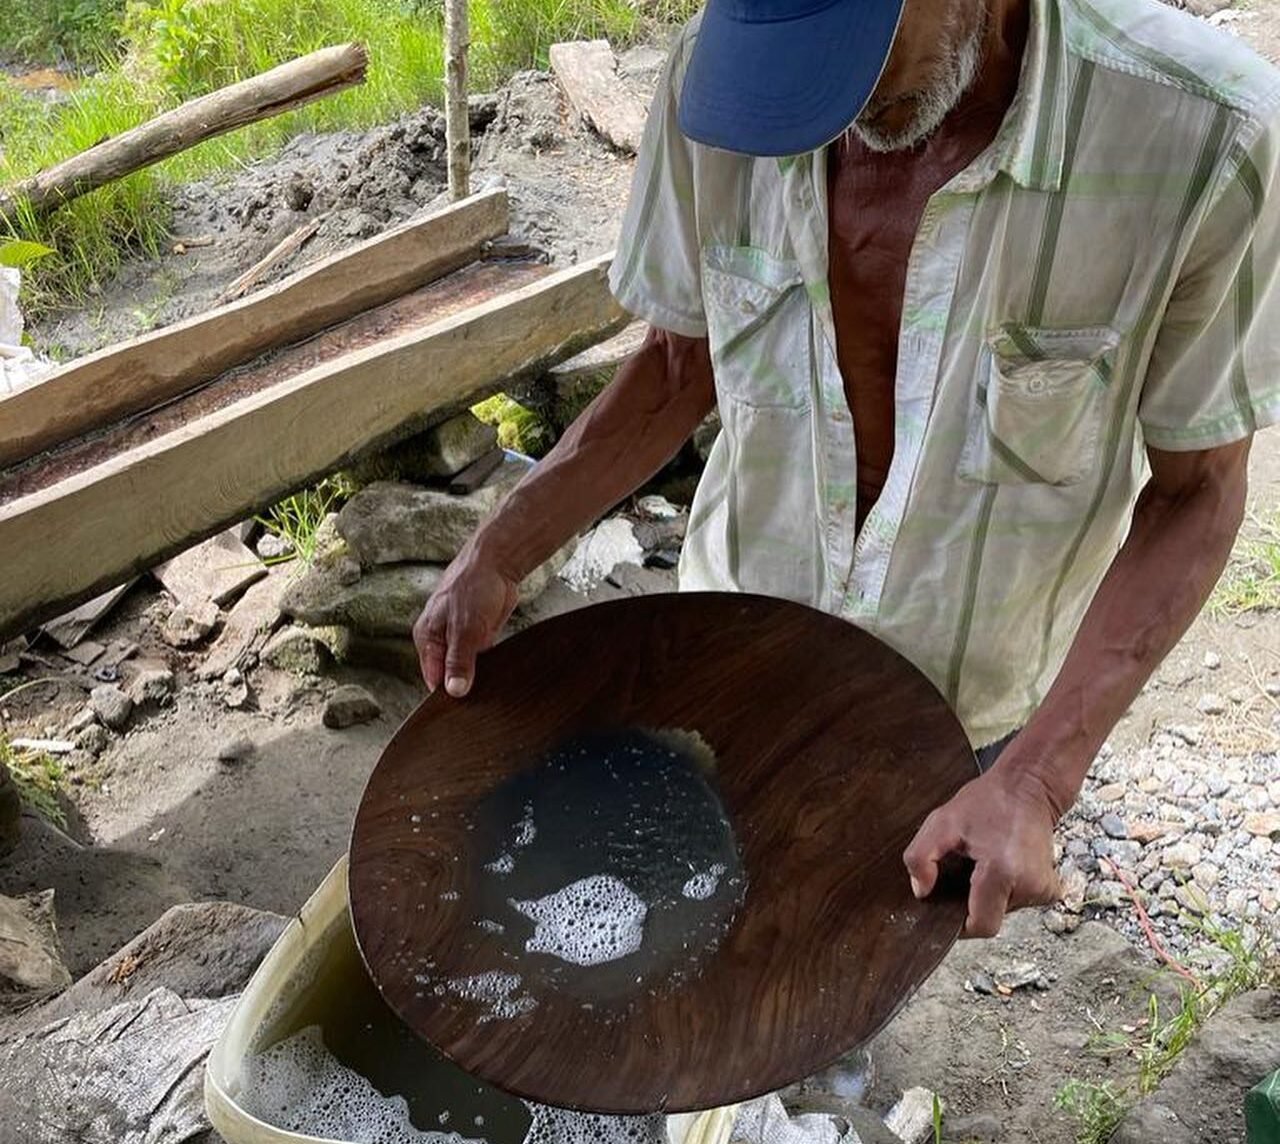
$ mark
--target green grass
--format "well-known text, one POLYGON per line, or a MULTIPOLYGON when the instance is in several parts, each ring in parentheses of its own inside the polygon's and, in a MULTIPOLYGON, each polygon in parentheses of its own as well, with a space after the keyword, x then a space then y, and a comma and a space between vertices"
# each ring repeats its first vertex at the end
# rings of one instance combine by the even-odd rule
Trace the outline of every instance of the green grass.
POLYGON ((1280 608, 1280 514, 1267 517, 1251 516, 1244 527, 1226 568, 1209 602, 1210 613, 1217 617, 1232 617, 1246 613, 1280 608))
MULTIPOLYGON (((10 236, 43 242, 57 251, 32 272, 25 301, 32 315, 63 305, 83 305, 131 253, 157 254, 170 234, 166 192, 173 185, 270 154, 300 132, 369 127, 418 106, 442 102, 442 17, 440 0, 131 0, 113 33, 113 55, 98 74, 88 77, 65 103, 48 106, 0 82, 0 185, 31 175, 182 102, 324 46, 354 40, 365 43, 371 59, 365 84, 214 140, 78 199, 44 220, 21 217, 10 236)), ((516 69, 545 63, 547 48, 557 39, 605 35, 620 47, 638 40, 658 21, 677 21, 697 10, 695 0, 663 0, 643 5, 632 0, 472 0, 472 90, 492 89, 516 69)), ((53 10, 100 0, 38 0, 28 15, 51 37, 57 33, 53 10)), ((101 0, 103 11, 116 11, 108 0, 101 0)), ((23 43, 38 42, 27 32, 23 43)))
POLYGON ((0 766, 6 766, 23 801, 46 819, 65 829, 67 822, 59 797, 65 790, 65 772, 61 764, 52 756, 42 753, 15 750, 4 737, 0 735, 0 766))
POLYGON ((301 491, 285 499, 257 518, 267 530, 289 541, 292 547, 292 554, 268 563, 283 563, 297 558, 307 564, 313 563, 316 553, 318 528, 327 515, 340 509, 352 493, 351 487, 341 476, 328 478, 315 487, 301 491))
POLYGON ((1280 956, 1272 938, 1264 933, 1251 940, 1237 930, 1222 928, 1202 920, 1196 925, 1204 943, 1189 962, 1199 970, 1200 988, 1183 987, 1173 1011, 1165 1016, 1156 993, 1149 994, 1145 1030, 1136 1041, 1133 1034, 1104 1031, 1090 1040, 1090 1049, 1100 1057, 1131 1055, 1137 1062, 1136 1077, 1128 1083, 1074 1079, 1066 1083, 1055 1096, 1055 1105, 1073 1116, 1077 1125, 1077 1144, 1105 1144, 1135 1101, 1156 1091, 1161 1081, 1170 1073, 1203 1024, 1236 996, 1263 986, 1280 987, 1280 956))

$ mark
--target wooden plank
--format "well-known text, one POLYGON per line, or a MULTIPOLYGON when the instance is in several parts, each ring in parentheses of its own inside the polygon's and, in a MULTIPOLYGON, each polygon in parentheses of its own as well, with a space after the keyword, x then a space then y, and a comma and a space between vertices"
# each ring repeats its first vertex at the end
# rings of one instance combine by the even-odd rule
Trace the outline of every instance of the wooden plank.
POLYGON ((555 43, 549 50, 550 63, 571 104, 598 134, 619 149, 633 154, 639 151, 648 111, 642 102, 617 76, 615 56, 607 40, 555 43))
POLYGON ((270 349, 303 340, 338 322, 407 293, 472 261, 484 243, 506 232, 509 215, 506 193, 497 189, 402 226, 315 264, 264 290, 219 309, 72 362, 40 383, 0 400, 0 467, 10 465, 81 433, 171 399, 270 349))
POLYGON ((544 369, 621 328, 627 320, 607 289, 609 254, 421 328, 318 366, 63 481, 0 507, 0 550, 6 554, 5 576, 0 579, 0 638, 25 628, 249 515, 368 450, 422 425, 432 412, 457 406, 513 377, 544 369))
POLYGON ((65 161, 15 185, 0 194, 0 222, 17 225, 19 204, 38 217, 71 199, 233 129, 294 109, 321 97, 364 82, 368 60, 366 49, 361 44, 346 44, 322 49, 278 66, 266 72, 191 100, 119 135, 108 138, 65 161))

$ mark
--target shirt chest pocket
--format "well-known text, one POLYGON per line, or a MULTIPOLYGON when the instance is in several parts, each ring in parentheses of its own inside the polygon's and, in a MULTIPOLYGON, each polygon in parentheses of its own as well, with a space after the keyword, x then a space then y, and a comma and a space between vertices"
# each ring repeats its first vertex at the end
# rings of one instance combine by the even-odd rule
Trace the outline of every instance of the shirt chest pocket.
POLYGON ((1081 482, 1096 466, 1109 386, 1120 335, 1110 328, 1044 329, 1009 323, 987 341, 980 362, 977 396, 957 471, 961 479, 986 484, 1035 484, 1069 486, 1081 482))
POLYGON ((711 355, 719 396, 757 408, 807 408, 811 401, 811 310, 797 261, 778 258, 753 247, 713 246, 702 251, 702 286, 711 355))

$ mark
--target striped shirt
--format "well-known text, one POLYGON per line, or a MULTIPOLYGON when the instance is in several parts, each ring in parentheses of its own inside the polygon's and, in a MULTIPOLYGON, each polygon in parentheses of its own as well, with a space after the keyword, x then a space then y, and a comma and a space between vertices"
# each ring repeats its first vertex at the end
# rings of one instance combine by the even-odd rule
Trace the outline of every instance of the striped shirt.
POLYGON ((681 588, 749 591, 790 598, 844 617, 889 643, 928 675, 956 710, 976 747, 1025 725, 1049 687, 1125 534, 1147 469, 1144 448, 1195 450, 1228 444, 1280 419, 1280 113, 1280 74, 1232 37, 1152 0, 1035 0, 1018 94, 992 145, 928 201, 907 272, 896 381, 895 451, 885 487, 859 534, 856 528, 855 434, 838 363, 829 288, 825 150, 782 160, 739 156, 691 143, 678 130, 676 104, 697 21, 687 27, 651 112, 610 285, 624 307, 657 327, 710 341, 722 428, 695 498, 681 569, 681 588))

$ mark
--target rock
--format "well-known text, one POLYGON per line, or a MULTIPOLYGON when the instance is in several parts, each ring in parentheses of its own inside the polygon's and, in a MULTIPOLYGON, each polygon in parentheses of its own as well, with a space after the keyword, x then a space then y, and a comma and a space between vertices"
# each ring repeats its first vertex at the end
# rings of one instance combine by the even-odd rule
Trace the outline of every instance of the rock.
POLYGON ((1161 858, 1163 864, 1166 868, 1174 870, 1184 870, 1189 869, 1201 861, 1203 856, 1203 851, 1199 844, 1191 840, 1185 840, 1166 847, 1162 853, 1161 858))
POLYGON ((561 578, 577 591, 588 591, 609 575, 618 564, 643 565, 644 550, 637 540, 631 522, 622 517, 613 517, 602 522, 579 542, 572 555, 560 573, 561 578))
POLYGON ((71 976, 64 963, 56 929, 53 889, 13 898, 0 895, 0 1008, 14 998, 14 994, 29 995, 59 990, 71 984, 71 976))
POLYGON ((161 988, 143 997, 128 1000, 96 1014, 78 1014, 0 1042, 0 1120, 6 1140, 27 1144, 109 1144, 126 1141, 189 1141, 209 1131, 202 1098, 203 1062, 222 1031, 236 1003, 235 997, 185 999, 161 988))
POLYGON ((101 723, 113 730, 120 731, 124 729, 133 710, 133 701, 115 684, 104 684, 96 687, 90 692, 89 702, 101 723))
POLYGON ((251 586, 229 612, 223 627, 197 674, 203 679, 223 678, 230 669, 241 667, 246 656, 262 644, 281 621, 280 611, 281 599, 293 578, 290 572, 276 568, 265 578, 251 586))
POLYGON ((66 726, 67 736, 73 739, 83 730, 97 722, 97 715, 89 704, 79 709, 66 726))
POLYGON ((922 1144, 933 1137, 934 1102, 938 1099, 931 1090, 921 1087, 906 1090, 885 1118, 885 1125, 906 1144, 922 1144))
POLYGON ((287 538, 273 532, 267 531, 259 538, 255 546, 256 553, 265 561, 279 561, 291 555, 294 551, 294 544, 287 538))
POLYGON ((139 672, 129 685, 128 694, 136 707, 161 706, 170 702, 175 690, 175 679, 172 671, 164 668, 148 668, 139 672))
POLYGON ((336 689, 325 703, 321 720, 325 726, 332 729, 344 729, 354 725, 371 722, 381 716, 381 708, 376 699, 365 689, 352 685, 345 685, 336 689))
POLYGON ((218 761, 225 763, 237 763, 246 760, 256 752, 256 746, 253 740, 247 736, 241 735, 223 742, 216 752, 218 761))
POLYGON ((1118 1128, 1110 1138, 1110 1144, 1198 1144, 1198 1138, 1177 1116, 1172 1110, 1158 1102, 1158 1098, 1151 1098, 1140 1103, 1127 1113, 1118 1128))
POLYGON ((1099 826, 1109 838, 1121 840, 1128 838, 1128 830, 1125 820, 1119 815, 1112 813, 1105 813, 1099 821, 1099 826))
POLYGON ((108 731, 102 726, 95 722, 78 733, 75 739, 77 748, 94 756, 100 755, 110 745, 110 737, 108 731))
POLYGON ((218 608, 210 599, 199 602, 176 605, 162 628, 162 637, 167 644, 178 649, 192 647, 207 638, 217 625, 219 614, 218 608))
POLYGON ((1246 815, 1243 822, 1243 829, 1253 836, 1274 840, 1280 840, 1280 812, 1260 812, 1246 815))
POLYGON ((1216 652, 1210 650, 1205 652, 1203 660, 1203 664, 1205 668, 1212 671, 1216 671, 1220 668, 1222 663, 1221 658, 1216 652))
POLYGON ((483 423, 470 412, 466 412, 431 428, 421 435, 423 470, 428 475, 443 478, 453 477, 486 454, 493 450, 497 443, 497 433, 495 427, 483 423))
POLYGON ((312 631, 296 625, 291 625, 281 630, 271 637, 261 651, 262 662, 295 675, 303 676, 320 674, 330 660, 330 653, 325 643, 312 631))
POLYGON ((19 1029, 37 1027, 59 1019, 100 1012, 128 998, 145 996, 157 988, 167 988, 182 996, 217 998, 239 993, 287 924, 286 917, 227 902, 185 903, 168 909, 144 931, 84 975, 66 991, 34 1013, 24 1014, 19 1029))
POLYGON ((1201 713, 1212 716, 1224 714, 1227 709, 1227 702, 1219 695, 1215 693, 1205 693, 1199 700, 1197 707, 1201 713))
POLYGON ((338 514, 335 528, 363 567, 409 562, 446 563, 452 560, 477 528, 495 510, 529 469, 529 463, 518 460, 507 460, 483 486, 471 493, 460 497, 444 491, 395 482, 379 481, 359 491, 338 514))
POLYGON ((283 598, 282 609, 288 615, 311 626, 342 625, 367 636, 407 636, 443 574, 443 568, 427 565, 405 564, 379 568, 364 574, 354 584, 344 585, 326 569, 315 567, 292 586, 283 598))

